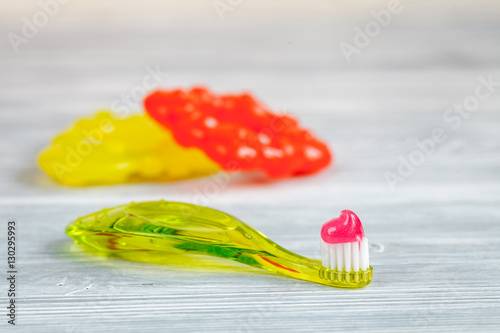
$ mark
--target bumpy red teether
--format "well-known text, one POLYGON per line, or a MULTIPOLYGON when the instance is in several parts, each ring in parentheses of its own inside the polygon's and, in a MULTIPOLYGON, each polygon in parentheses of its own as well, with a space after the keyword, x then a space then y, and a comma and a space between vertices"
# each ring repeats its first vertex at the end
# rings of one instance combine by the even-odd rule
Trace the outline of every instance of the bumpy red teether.
POLYGON ((155 91, 146 98, 144 102, 146 111, 161 124, 172 131, 174 137, 179 144, 186 147, 198 147, 225 170, 264 171, 271 179, 317 172, 328 165, 332 158, 327 146, 313 136, 310 132, 299 127, 298 123, 291 116, 274 114, 248 94, 234 95, 217 95, 202 87, 196 87, 190 90, 155 91))

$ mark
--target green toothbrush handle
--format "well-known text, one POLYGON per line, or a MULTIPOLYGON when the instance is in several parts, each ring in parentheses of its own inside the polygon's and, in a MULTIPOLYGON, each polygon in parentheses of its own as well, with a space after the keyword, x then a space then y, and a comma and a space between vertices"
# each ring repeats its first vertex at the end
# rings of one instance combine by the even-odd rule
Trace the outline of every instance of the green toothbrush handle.
MULTIPOLYGON (((345 284, 345 276, 333 276, 334 272, 327 272, 322 266, 321 261, 302 257, 287 250, 278 245, 259 232, 235 217, 213 209, 185 203, 160 201, 154 202, 134 203, 100 211, 77 220, 69 225, 66 231, 75 241, 103 252, 160 251, 183 254, 193 254, 208 255, 227 259, 299 279, 345 288, 358 288, 369 283, 371 279, 371 268, 362 276, 346 276, 352 283, 345 284)), ((334 274, 350 274, 338 272, 334 274)))

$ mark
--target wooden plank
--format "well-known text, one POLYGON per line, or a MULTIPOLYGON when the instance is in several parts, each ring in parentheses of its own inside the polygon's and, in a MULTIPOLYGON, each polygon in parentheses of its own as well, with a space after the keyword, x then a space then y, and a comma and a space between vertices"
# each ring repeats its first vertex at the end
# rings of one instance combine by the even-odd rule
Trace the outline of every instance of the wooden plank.
MULTIPOLYGON (((383 8, 385 1, 340 7, 328 1, 316 1, 317 6, 292 4, 288 11, 279 11, 290 2, 270 5, 245 3, 220 22, 209 1, 193 15, 188 4, 179 8, 165 3, 135 10, 128 0, 110 20, 107 5, 98 6, 91 1, 70 5, 16 55, 11 51, 6 38, 1 40, 0 113, 0 247, 5 249, 5 221, 16 218, 19 231, 18 332, 48 331, 65 332, 158 330, 195 332, 322 331, 497 331, 500 324, 500 259, 500 176, 499 91, 481 103, 479 108, 455 130, 442 118, 446 110, 475 92, 479 76, 497 75, 500 62, 498 7, 494 2, 464 2, 450 9, 447 4, 436 4, 432 12, 426 0, 410 6, 349 66, 339 50, 339 42, 353 38, 352 28, 370 19, 370 10, 383 8), (263 182, 252 175, 233 175, 228 185, 215 195, 200 196, 211 178, 164 184, 138 184, 85 188, 67 188, 53 183, 36 167, 36 154, 53 135, 70 124, 76 117, 87 116, 100 107, 106 107, 142 82, 148 65, 170 72, 162 86, 170 87, 206 83, 218 92, 250 90, 274 109, 290 111, 334 148, 335 166, 318 175, 275 182, 263 182), (375 271, 372 285, 360 290, 341 290, 290 279, 224 261, 197 258, 195 268, 178 261, 167 265, 146 264, 84 254, 64 233, 65 226, 77 217, 100 209, 132 201, 162 199, 204 204, 236 215, 290 250, 316 259, 320 256, 318 240, 320 225, 346 208, 359 214, 371 243, 370 256, 375 271), (448 138, 393 192, 384 177, 385 171, 397 172, 399 155, 406 158, 418 147, 414 140, 425 140, 435 128, 444 128, 448 138), (158 12, 168 10, 168 21, 158 12)), ((30 8, 13 7, 0 11, 2 35, 20 28, 19 17, 32 13, 39 6, 34 2, 30 8)), ((0 301, 2 308, 7 303, 4 281, 0 301)), ((0 325, 3 332, 8 326, 4 317, 0 325)))

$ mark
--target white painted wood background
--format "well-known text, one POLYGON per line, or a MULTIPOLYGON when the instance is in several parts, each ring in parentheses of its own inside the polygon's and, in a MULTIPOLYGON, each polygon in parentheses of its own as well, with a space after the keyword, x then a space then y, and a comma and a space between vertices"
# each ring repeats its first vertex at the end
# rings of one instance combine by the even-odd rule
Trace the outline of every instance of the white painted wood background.
MULTIPOLYGON (((73 0, 66 5, 16 54, 8 43, 7 33, 21 31, 23 17, 31 18, 40 8, 37 1, 5 2, 0 3, 0 178, 1 268, 6 269, 6 219, 17 218, 19 233, 18 332, 161 331, 211 332, 318 331, 497 331, 500 320, 500 110, 500 94, 498 90, 455 130, 442 120, 446 110, 475 92, 478 77, 492 75, 500 81, 500 8, 496 1, 402 1, 403 10, 348 65, 338 46, 343 41, 352 43, 354 26, 362 27, 372 19, 370 12, 388 7, 385 1, 354 1, 341 6, 331 1, 242 1, 220 21, 211 1, 155 2, 110 1, 106 2, 73 0), (170 73, 161 86, 168 88, 203 83, 220 92, 252 91, 274 109, 291 111, 309 128, 328 141, 337 156, 333 167, 316 176, 269 183, 246 176, 234 176, 227 187, 203 200, 198 194, 211 179, 202 179, 166 184, 141 184, 71 189, 55 184, 36 167, 36 154, 50 138, 74 120, 109 105, 143 81, 148 65, 170 73), (319 257, 318 240, 320 225, 346 208, 358 212, 371 243, 371 259, 374 270, 373 284, 361 290, 343 290, 297 281, 234 264, 199 259, 199 266, 146 264, 92 256, 79 250, 64 233, 65 226, 77 217, 103 208, 132 201, 161 199, 203 203, 239 217, 285 247, 306 256, 319 257), (384 178, 385 171, 397 172, 399 155, 406 157, 416 148, 414 141, 426 139, 436 127, 444 128, 449 138, 404 182, 391 191, 384 178)), ((6 309, 6 284, 2 277, 0 308, 6 309)), ((0 331, 11 331, 2 309, 0 331)))

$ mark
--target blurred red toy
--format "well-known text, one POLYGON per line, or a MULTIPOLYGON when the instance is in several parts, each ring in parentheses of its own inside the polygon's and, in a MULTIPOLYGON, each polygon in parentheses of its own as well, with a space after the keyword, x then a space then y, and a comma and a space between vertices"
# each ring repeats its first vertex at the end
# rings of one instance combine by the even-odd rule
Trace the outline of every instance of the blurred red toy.
POLYGON ((300 127, 295 119, 288 115, 280 115, 274 114, 248 94, 234 95, 217 95, 202 87, 196 87, 189 90, 156 91, 147 96, 144 102, 146 111, 156 120, 171 131, 175 139, 181 146, 200 148, 224 170, 262 171, 272 178, 276 178, 315 173, 329 165, 333 158, 326 144, 317 139, 308 131, 300 127))

